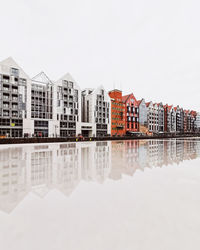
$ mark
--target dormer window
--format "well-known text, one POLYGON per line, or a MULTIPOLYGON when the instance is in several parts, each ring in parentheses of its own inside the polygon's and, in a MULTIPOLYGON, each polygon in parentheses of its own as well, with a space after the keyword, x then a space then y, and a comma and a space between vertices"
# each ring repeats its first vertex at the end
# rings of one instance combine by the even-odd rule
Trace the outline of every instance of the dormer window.
POLYGON ((19 70, 15 68, 11 68, 11 75, 18 77, 19 75, 19 70))

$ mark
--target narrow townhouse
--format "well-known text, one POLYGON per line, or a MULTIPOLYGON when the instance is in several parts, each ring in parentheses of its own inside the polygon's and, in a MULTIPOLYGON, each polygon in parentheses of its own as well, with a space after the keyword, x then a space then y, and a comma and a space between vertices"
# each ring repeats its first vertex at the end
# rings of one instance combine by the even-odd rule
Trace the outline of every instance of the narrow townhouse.
POLYGON ((131 94, 123 96, 122 98, 123 102, 125 105, 125 118, 126 134, 131 134, 139 131, 139 112, 137 104, 137 101, 132 92, 131 94))
POLYGON ((152 101, 147 103, 146 102, 147 109, 148 125, 149 131, 154 133, 158 133, 159 132, 158 119, 158 105, 155 103, 154 105, 152 101))
POLYGON ((111 99, 111 134, 112 136, 119 135, 125 135, 126 132, 125 127, 125 105, 122 100, 122 91, 115 89, 108 93, 111 99))
POLYGON ((56 103, 55 88, 54 84, 44 72, 39 73, 39 74, 32 78, 31 89, 31 121, 30 125, 32 133, 34 136, 45 137, 54 137, 57 133, 56 129, 58 125, 58 121, 56 119, 56 103))
POLYGON ((147 109, 146 104, 144 99, 140 99, 142 100, 139 100, 137 104, 139 111, 139 132, 148 134, 148 124, 147 109))
POLYGON ((82 135, 87 136, 103 136, 110 135, 111 131, 111 102, 110 98, 108 94, 103 87, 104 86, 100 86, 96 89, 86 89, 82 91, 82 98, 81 96, 82 104, 82 116, 81 131, 82 135))
POLYGON ((58 122, 56 129, 56 135, 58 135, 62 137, 77 136, 82 133, 81 132, 81 89, 69 73, 67 73, 57 81, 55 83, 57 102, 56 104, 57 110, 56 109, 57 114, 56 118, 58 122))
POLYGON ((158 132, 164 132, 164 107, 162 103, 163 102, 161 102, 157 104, 158 108, 158 132))

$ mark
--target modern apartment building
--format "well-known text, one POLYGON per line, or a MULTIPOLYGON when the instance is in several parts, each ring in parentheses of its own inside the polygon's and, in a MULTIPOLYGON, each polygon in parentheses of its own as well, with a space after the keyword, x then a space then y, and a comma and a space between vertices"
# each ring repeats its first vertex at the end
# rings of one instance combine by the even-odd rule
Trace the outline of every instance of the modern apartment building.
POLYGON ((0 63, 0 135, 10 137, 21 137, 25 133, 29 133, 30 131, 27 122, 30 117, 30 97, 31 81, 29 77, 19 66, 19 65, 10 57, 0 63))
POLYGON ((56 109, 57 116, 56 118, 59 122, 56 129, 56 134, 60 135, 62 137, 72 136, 76 136, 81 133, 81 90, 80 88, 75 81, 68 72, 66 75, 65 75, 55 83, 57 101, 56 105, 57 107, 57 111, 56 109))
POLYGON ((176 113, 176 132, 181 133, 185 132, 184 131, 184 113, 183 109, 178 106, 174 108, 176 113))
POLYGON ((197 131, 200 131, 200 113, 198 112, 197 111, 196 116, 194 123, 194 126, 197 131))
POLYGON ((147 113, 147 109, 146 104, 144 99, 142 99, 138 101, 137 104, 139 112, 139 132, 146 133, 148 133, 148 128, 147 113))
POLYGON ((103 87, 104 86, 100 86, 96 89, 86 89, 82 91, 82 116, 81 133, 85 136, 101 136, 110 135, 111 131, 111 102, 110 98, 108 94, 103 87))
POLYGON ((52 82, 44 72, 39 73, 39 74, 32 78, 31 91, 31 118, 30 125, 32 133, 36 136, 48 137, 49 136, 53 136, 57 135, 56 126, 58 126, 58 122, 56 120, 56 109, 55 111, 56 106, 55 91, 53 82, 52 82))
POLYGON ((132 92, 131 94, 123 96, 122 98, 123 102, 125 105, 125 120, 126 132, 127 134, 134 133, 139 131, 139 110, 137 105, 137 101, 132 92))
POLYGON ((164 107, 164 132, 169 132, 171 133, 176 132, 176 113, 173 107, 173 105, 168 106, 168 105, 167 103, 164 107))
POLYGON ((164 107, 162 103, 163 102, 157 104, 158 108, 158 132, 164 132, 164 107))
POLYGON ((111 99, 111 134, 112 136, 119 135, 125 135, 125 105, 122 100, 122 91, 115 89, 108 93, 111 99))
POLYGON ((159 131, 158 118, 158 105, 155 103, 154 105, 152 101, 147 103, 146 102, 147 112, 148 128, 150 132, 158 133, 157 132, 159 131))

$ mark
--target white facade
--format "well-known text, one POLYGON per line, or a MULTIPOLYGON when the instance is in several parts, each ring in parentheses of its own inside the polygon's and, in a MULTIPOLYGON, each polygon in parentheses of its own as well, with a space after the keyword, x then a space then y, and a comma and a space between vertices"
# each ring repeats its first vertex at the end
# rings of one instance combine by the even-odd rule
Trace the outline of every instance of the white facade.
POLYGON ((199 132, 200 128, 200 113, 198 112, 196 116, 195 125, 195 127, 199 132))
POLYGON ((58 128, 57 134, 64 137, 69 136, 76 136, 81 133, 81 90, 80 88, 70 74, 69 73, 65 75, 55 83, 56 93, 57 102, 56 105, 56 109, 58 124, 58 128))
POLYGON ((150 102, 146 104, 147 108, 147 116, 148 124, 148 128, 150 132, 157 132, 159 131, 158 120, 158 105, 156 104, 152 104, 154 103, 150 102))
POLYGON ((30 113, 31 107, 30 103, 31 81, 29 77, 17 64, 11 57, 9 57, 0 63, 0 135, 4 135, 9 137, 21 137, 25 133, 29 133, 30 129, 28 121, 30 118, 30 113))
POLYGON ((111 101, 109 96, 102 86, 101 86, 96 89, 86 89, 82 91, 82 134, 86 134, 89 136, 103 136, 111 133, 111 101), (88 131, 87 129, 88 126, 88 131))
POLYGON ((43 71, 31 79, 16 63, 12 58, 8 58, 0 63, 0 136, 18 137, 29 136, 49 137, 60 136, 64 137, 73 136, 77 136, 82 133, 86 136, 97 136, 110 134, 111 130, 110 126, 111 116, 111 103, 110 98, 102 86, 94 90, 84 90, 81 95, 81 90, 69 73, 65 75, 55 82, 51 81, 43 71))

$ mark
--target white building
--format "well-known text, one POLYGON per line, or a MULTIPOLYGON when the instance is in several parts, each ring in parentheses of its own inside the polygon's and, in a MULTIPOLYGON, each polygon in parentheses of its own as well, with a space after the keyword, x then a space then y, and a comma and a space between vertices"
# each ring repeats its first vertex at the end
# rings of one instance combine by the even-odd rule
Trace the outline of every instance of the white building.
POLYGON ((72 136, 76 136, 81 133, 81 90, 80 88, 70 74, 69 73, 65 75, 55 83, 56 91, 57 102, 56 104, 57 108, 56 113, 57 111, 57 120, 59 121, 56 134, 57 134, 63 137, 72 136))
POLYGON ((32 134, 42 136, 44 137, 53 136, 56 134, 56 127, 58 126, 58 122, 56 118, 56 98, 55 87, 53 83, 47 76, 44 72, 41 72, 33 78, 32 77, 31 92, 31 117, 30 126, 32 134))
POLYGON ((29 133, 30 131, 28 120, 30 119, 30 114, 31 108, 30 101, 31 85, 31 81, 29 77, 17 64, 11 57, 10 57, 0 62, 0 135, 3 135, 13 137, 21 137, 25 133, 29 133))
POLYGON ((198 131, 200 131, 200 113, 198 112, 196 116, 195 125, 195 129, 198 131))
POLYGON ((82 91, 82 125, 81 129, 84 136, 103 136, 111 133, 111 102, 110 98, 108 94, 104 89, 102 85, 96 89, 86 89, 82 91))
POLYGON ((157 132, 159 131, 158 120, 158 105, 155 103, 154 105, 152 102, 148 102, 147 104, 146 102, 147 110, 147 116, 148 124, 148 128, 150 132, 157 132))

